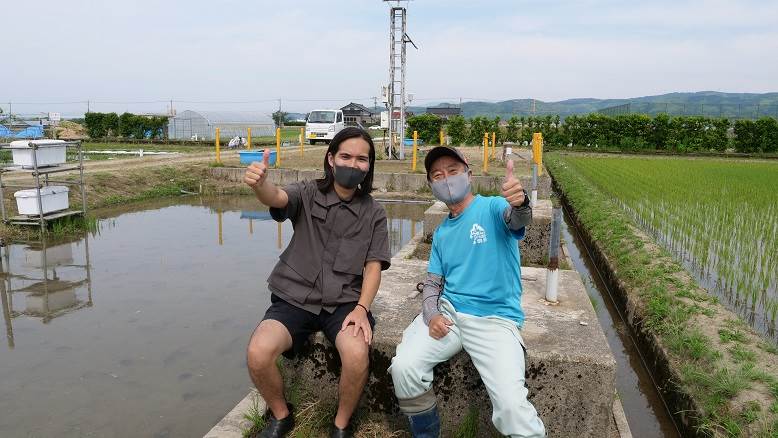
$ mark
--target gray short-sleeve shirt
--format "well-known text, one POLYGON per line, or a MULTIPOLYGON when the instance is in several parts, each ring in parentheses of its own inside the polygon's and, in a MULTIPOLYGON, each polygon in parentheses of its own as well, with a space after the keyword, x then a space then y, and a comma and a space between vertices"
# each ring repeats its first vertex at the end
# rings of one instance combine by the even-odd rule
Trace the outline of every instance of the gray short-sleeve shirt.
POLYGON ((382 270, 388 269, 390 265, 389 241, 385 209, 369 195, 355 197, 349 201, 341 201, 333 188, 325 194, 318 189, 315 181, 301 181, 283 187, 290 201, 284 209, 270 208, 270 214, 277 221, 291 220, 294 230, 291 241, 268 278, 269 290, 291 304, 318 315, 322 309, 331 312, 340 304, 358 301, 361 293, 364 265, 369 261, 380 261, 382 270))

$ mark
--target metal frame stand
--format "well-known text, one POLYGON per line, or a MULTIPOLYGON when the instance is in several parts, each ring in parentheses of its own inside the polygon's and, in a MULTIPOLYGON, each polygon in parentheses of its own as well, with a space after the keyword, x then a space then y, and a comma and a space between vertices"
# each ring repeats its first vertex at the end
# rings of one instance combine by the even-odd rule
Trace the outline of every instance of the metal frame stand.
MULTIPOLYGON (((31 141, 28 145, 32 152, 33 167, 29 170, 19 166, 11 166, 0 168, 0 201, 0 210, 3 222, 19 225, 39 225, 42 235, 46 229, 47 222, 68 216, 79 215, 85 216, 87 211, 86 196, 84 182, 83 159, 83 151, 81 141, 67 141, 69 142, 35 144, 31 141), (79 186, 81 194, 82 210, 74 210, 68 209, 45 214, 43 212, 41 195, 40 191, 42 187, 48 186, 52 183, 74 186, 79 186), (39 212, 37 216, 20 215, 9 217, 5 209, 4 200, 5 188, 14 188, 29 189, 34 187, 37 192, 37 200, 39 212), (39 167, 37 154, 39 149, 63 146, 76 149, 78 156, 78 165, 65 164, 47 167, 39 167), (29 172, 34 179, 35 185, 4 184, 2 178, 4 174, 11 171, 24 172, 29 172), (79 170, 79 178, 77 182, 61 180, 50 180, 49 174, 79 170), (43 176, 43 183, 40 181, 43 176)), ((0 144, 0 150, 11 150, 10 144, 0 144)))

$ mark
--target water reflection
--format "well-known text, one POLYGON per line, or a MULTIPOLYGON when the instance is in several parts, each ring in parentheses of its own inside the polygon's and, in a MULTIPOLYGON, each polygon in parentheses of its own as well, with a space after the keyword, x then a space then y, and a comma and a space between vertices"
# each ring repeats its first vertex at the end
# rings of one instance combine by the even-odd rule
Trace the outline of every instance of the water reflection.
POLYGON ((90 259, 89 254, 89 238, 86 234, 70 241, 59 240, 50 243, 44 238, 40 241, 4 246, 0 248, 0 292, 9 348, 14 348, 13 321, 15 317, 26 316, 36 318, 47 324, 53 319, 80 309, 93 306, 90 259), (84 254, 83 263, 74 263, 74 246, 82 246, 84 254), (12 265, 11 252, 18 250, 23 253, 23 258, 17 266, 12 265), (86 296, 80 296, 76 291, 84 285, 86 290, 86 296), (23 298, 24 302, 18 302, 19 298, 23 298))
MULTIPOLYGON (((252 197, 203 198, 192 196, 100 210, 99 233, 67 241, 48 242, 44 247, 29 243, 9 245, 0 252, 0 295, 8 343, 0 345, 0 436, 156 436, 179 437, 201 436, 245 395, 250 384, 245 367, 245 344, 270 302, 266 279, 294 232, 289 221, 279 224, 267 219, 267 211, 252 197), (92 306, 93 288, 99 305, 92 306)), ((406 206, 386 204, 393 254, 420 228, 426 204, 406 206)))
MULTIPOLYGON (((422 231, 423 223, 423 211, 426 207, 427 203, 404 203, 387 201, 382 203, 387 212, 387 225, 390 241, 390 252, 394 254, 418 232, 422 231)), ((222 216, 225 211, 232 208, 245 208, 243 203, 227 202, 221 198, 215 200, 206 198, 203 203, 215 209, 217 216, 217 238, 219 245, 224 245, 223 232, 223 221, 222 216)), ((240 219, 248 221, 248 235, 253 235, 254 221, 273 221, 268 210, 252 210, 240 209, 240 219)), ((283 227, 281 223, 277 223, 276 232, 276 249, 283 249, 284 245, 283 227)), ((254 209, 259 206, 258 202, 252 198, 243 201, 253 204, 254 209)))

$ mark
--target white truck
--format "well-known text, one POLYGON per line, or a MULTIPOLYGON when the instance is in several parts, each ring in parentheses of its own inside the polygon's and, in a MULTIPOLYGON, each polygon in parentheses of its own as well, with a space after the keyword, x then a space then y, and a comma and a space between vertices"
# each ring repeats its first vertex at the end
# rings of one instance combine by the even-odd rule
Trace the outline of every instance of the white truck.
POLYGON ((315 145, 317 141, 322 141, 327 144, 331 141, 336 134, 345 127, 344 120, 344 116, 342 110, 330 109, 312 110, 308 115, 305 127, 305 136, 311 145, 315 145))

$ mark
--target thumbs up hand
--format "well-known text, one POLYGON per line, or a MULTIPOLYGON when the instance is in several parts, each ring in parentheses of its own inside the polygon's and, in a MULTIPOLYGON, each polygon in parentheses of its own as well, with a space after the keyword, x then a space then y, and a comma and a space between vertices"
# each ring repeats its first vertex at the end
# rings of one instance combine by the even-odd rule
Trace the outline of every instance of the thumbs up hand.
POLYGON ((244 182, 250 187, 255 189, 261 187, 267 177, 267 170, 269 167, 269 162, 270 150, 266 148, 263 153, 263 160, 261 163, 257 162, 252 162, 247 169, 244 178, 244 182))
POLYGON ((515 177, 513 172, 514 170, 514 163, 512 159, 508 159, 506 167, 506 174, 504 182, 502 186, 502 195, 509 203, 512 207, 519 207, 525 202, 525 195, 524 190, 519 181, 515 177))

